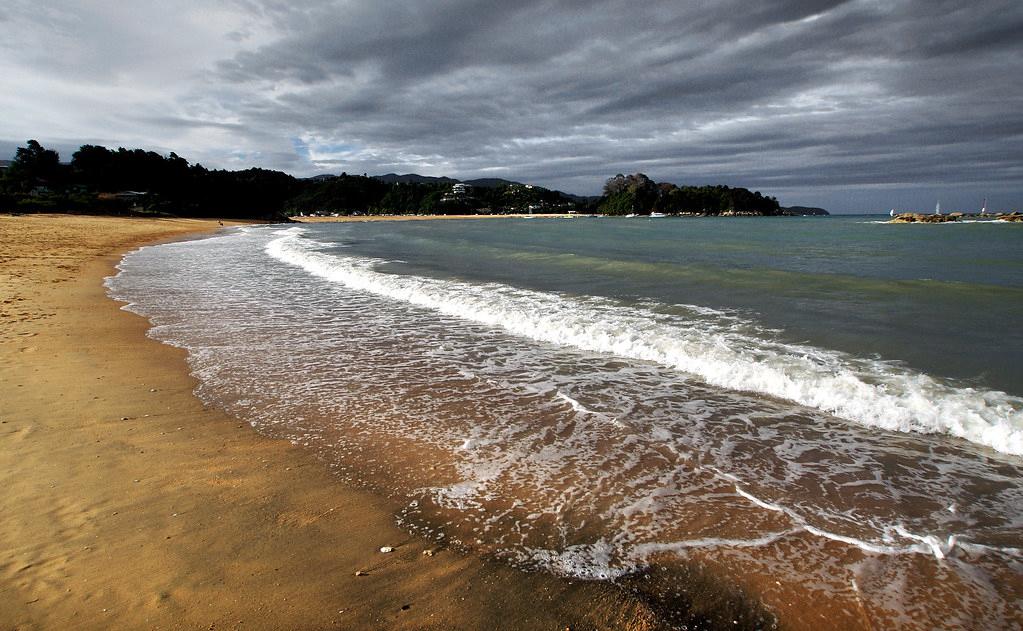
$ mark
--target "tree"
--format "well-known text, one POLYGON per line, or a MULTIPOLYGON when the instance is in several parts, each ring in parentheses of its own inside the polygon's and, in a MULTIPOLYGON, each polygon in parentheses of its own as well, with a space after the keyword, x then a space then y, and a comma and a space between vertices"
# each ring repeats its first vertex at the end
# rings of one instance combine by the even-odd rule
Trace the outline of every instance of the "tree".
POLYGON ((27 192, 39 186, 45 186, 52 187, 61 184, 62 176, 59 155, 56 151, 44 149, 37 140, 29 140, 26 147, 17 148, 15 158, 8 170, 7 178, 16 190, 27 192))
POLYGON ((604 189, 605 199, 601 205, 601 211, 605 214, 614 214, 618 215, 635 213, 642 214, 648 214, 653 208, 659 196, 658 186, 644 174, 638 173, 627 176, 620 174, 606 181, 604 189))
POLYGON ((71 167, 76 179, 88 188, 94 190, 110 190, 114 188, 113 183, 116 173, 113 162, 115 155, 105 147, 93 145, 83 145, 72 155, 71 167))
POLYGON ((605 183, 603 190, 604 196, 611 196, 626 190, 628 184, 628 180, 623 174, 619 173, 613 177, 608 179, 605 183))
POLYGON ((631 214, 636 211, 636 199, 634 194, 627 190, 622 190, 605 197, 599 206, 599 210, 602 214, 619 216, 631 214))

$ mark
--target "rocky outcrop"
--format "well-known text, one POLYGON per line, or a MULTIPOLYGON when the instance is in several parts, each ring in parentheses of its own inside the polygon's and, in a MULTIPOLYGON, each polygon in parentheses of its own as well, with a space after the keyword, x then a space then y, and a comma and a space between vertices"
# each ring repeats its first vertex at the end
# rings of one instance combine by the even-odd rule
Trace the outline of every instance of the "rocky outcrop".
POLYGON ((1007 214, 993 214, 989 213, 985 214, 974 214, 966 215, 958 212, 945 215, 910 213, 904 213, 897 215, 888 222, 891 223, 942 223, 954 221, 958 221, 965 216, 971 219, 975 219, 1019 223, 1023 223, 1023 213, 1017 211, 1007 214))
POLYGON ((941 223, 959 221, 963 213, 934 214, 902 213, 891 219, 888 223, 941 223))

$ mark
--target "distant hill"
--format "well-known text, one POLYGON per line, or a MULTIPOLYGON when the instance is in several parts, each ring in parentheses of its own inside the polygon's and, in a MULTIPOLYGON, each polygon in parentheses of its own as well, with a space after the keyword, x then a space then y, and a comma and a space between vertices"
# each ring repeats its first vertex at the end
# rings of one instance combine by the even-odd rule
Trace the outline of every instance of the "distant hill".
POLYGON ((815 207, 795 206, 783 207, 780 210, 783 215, 796 216, 827 216, 831 214, 828 211, 822 208, 815 207))
POLYGON ((387 183, 406 183, 429 184, 451 184, 462 183, 479 188, 496 188, 505 186, 520 185, 522 183, 499 178, 480 178, 468 180, 459 180, 447 177, 442 177, 424 176, 416 174, 402 174, 388 173, 390 174, 371 176, 375 179, 387 183))
MULTIPOLYGON (((407 174, 401 175, 393 173, 382 175, 370 176, 374 179, 386 183, 450 184, 463 183, 478 188, 489 189, 513 186, 526 186, 522 183, 501 178, 481 178, 466 180, 461 180, 445 177, 422 176, 417 174, 407 174)), ((598 201, 600 196, 583 196, 557 191, 552 191, 563 197, 577 203, 589 203, 598 201)))
POLYGON ((319 181, 330 180, 339 177, 333 174, 319 174, 320 175, 311 176, 303 179, 313 181, 319 181))
POLYGON ((416 174, 405 174, 401 175, 393 173, 388 174, 372 176, 373 179, 389 184, 398 183, 437 184, 454 184, 460 182, 458 180, 446 177, 441 177, 423 176, 416 174))
POLYGON ((462 183, 479 188, 497 188, 506 186, 523 185, 522 183, 500 178, 481 178, 466 180, 458 180, 453 178, 445 177, 422 176, 417 174, 405 174, 401 175, 393 173, 388 173, 390 174, 371 176, 375 179, 387 183, 408 183, 431 184, 451 184, 462 183))
POLYGON ((522 185, 522 183, 499 178, 477 178, 479 179, 465 180, 462 182, 471 186, 483 188, 496 188, 504 186, 522 185))
POLYGON ((601 200, 601 196, 591 196, 579 195, 568 193, 561 191, 555 191, 566 198, 578 203, 595 203, 601 200))

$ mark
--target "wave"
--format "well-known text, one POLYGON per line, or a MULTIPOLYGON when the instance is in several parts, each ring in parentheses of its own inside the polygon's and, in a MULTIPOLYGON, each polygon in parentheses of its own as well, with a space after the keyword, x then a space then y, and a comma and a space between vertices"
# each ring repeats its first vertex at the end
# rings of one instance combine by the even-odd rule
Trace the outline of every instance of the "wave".
MULTIPOLYGON (((772 535, 763 540, 768 544, 784 536, 804 531, 818 537, 840 542, 874 554, 895 554, 911 552, 932 554, 938 561, 947 557, 959 543, 957 535, 949 535, 944 542, 933 535, 919 535, 911 532, 899 524, 885 528, 881 539, 889 544, 884 545, 837 533, 814 526, 795 511, 784 506, 768 502, 741 488, 742 481, 737 477, 712 467, 710 469, 719 477, 733 483, 735 493, 761 509, 784 514, 795 525, 793 529, 772 535), (894 535, 913 541, 911 545, 896 545, 894 535)), ((710 542, 681 542, 673 545, 684 546, 737 545, 733 542, 721 542, 717 540, 707 540, 710 542)), ((1011 553, 1016 551, 1011 548, 988 547, 988 549, 1011 553)), ((760 545, 751 541, 743 541, 742 545, 760 545)))
POLYGON ((587 408, 577 400, 559 391, 557 393, 557 398, 566 402, 570 405, 573 411, 580 414, 597 415, 599 413, 587 408))
POLYGON ((735 316, 696 306, 674 305, 687 315, 668 314, 640 306, 628 306, 605 298, 568 296, 521 289, 496 283, 478 284, 416 276, 381 273, 374 269, 382 260, 333 254, 323 251, 325 245, 303 236, 303 228, 289 228, 267 244, 264 252, 276 259, 333 282, 460 319, 501 328, 512 334, 542 342, 660 364, 695 376, 712 385, 733 390, 753 392, 792 401, 862 425, 893 431, 941 434, 957 437, 1012 455, 1023 455, 1023 399, 1001 392, 950 385, 891 362, 860 358, 836 351, 779 341, 751 322, 737 322, 735 316))

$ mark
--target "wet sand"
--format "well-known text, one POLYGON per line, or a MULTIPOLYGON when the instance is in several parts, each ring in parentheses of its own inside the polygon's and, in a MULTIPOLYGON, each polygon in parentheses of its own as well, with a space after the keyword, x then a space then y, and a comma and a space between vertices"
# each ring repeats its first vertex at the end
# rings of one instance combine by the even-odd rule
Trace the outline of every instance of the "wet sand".
POLYGON ((0 215, 0 504, 0 622, 4 629, 120 628, 293 629, 354 628, 423 629, 658 629, 652 610, 620 587, 526 573, 410 537, 394 525, 393 504, 342 484, 312 455, 288 443, 259 436, 246 424, 200 403, 182 351, 146 338, 147 322, 108 298, 102 283, 124 252, 141 244, 217 230, 216 221, 32 215, 16 217, 0 215))

